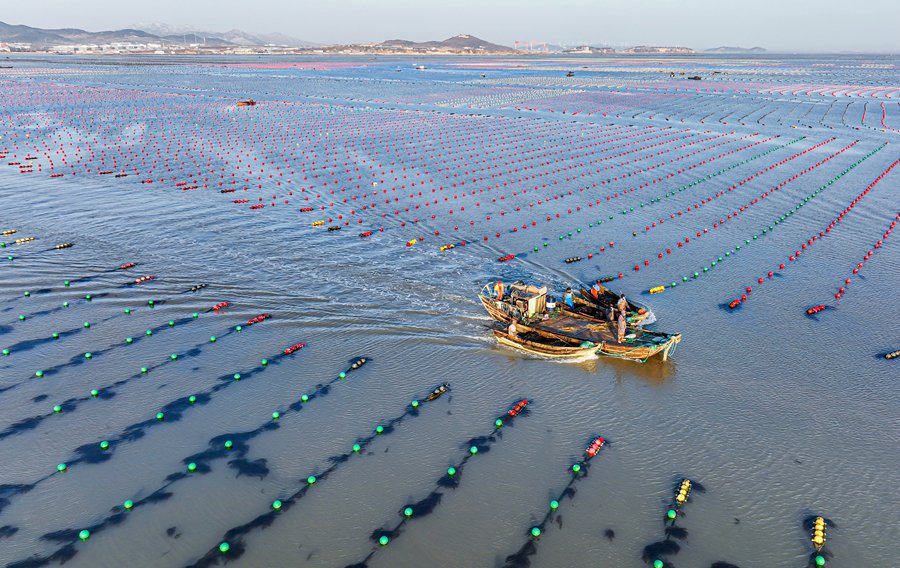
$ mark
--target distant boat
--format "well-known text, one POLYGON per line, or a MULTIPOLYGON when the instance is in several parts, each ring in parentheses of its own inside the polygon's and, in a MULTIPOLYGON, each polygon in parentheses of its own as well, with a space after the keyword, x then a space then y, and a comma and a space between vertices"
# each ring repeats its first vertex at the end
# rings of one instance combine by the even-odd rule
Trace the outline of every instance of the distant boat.
POLYGON ((574 77, 575 75, 574 71, 568 71, 566 75, 566 77, 574 77))
POLYGON ((256 106, 257 102, 252 99, 246 99, 248 100, 243 100, 237 101, 236 105, 240 107, 243 106, 256 106))

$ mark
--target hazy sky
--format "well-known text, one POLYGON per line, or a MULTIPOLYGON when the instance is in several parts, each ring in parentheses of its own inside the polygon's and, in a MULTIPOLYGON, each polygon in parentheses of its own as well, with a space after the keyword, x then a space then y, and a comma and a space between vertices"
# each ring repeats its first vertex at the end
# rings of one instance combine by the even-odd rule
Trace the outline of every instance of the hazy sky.
POLYGON ((465 32, 493 42, 511 45, 515 39, 568 43, 676 45, 699 48, 727 45, 794 51, 855 51, 900 52, 900 0, 511 0, 211 0, 0 0, 2 22, 40 27, 78 27, 92 31, 121 28, 138 23, 158 22, 220 32, 236 28, 251 32, 281 32, 302 39, 324 43, 365 42, 396 38, 417 40, 440 39, 465 32))

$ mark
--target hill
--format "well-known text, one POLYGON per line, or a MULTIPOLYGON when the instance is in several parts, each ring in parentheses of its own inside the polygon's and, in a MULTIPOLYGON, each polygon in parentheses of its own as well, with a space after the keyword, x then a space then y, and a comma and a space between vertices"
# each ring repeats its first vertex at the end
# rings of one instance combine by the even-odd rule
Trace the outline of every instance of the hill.
POLYGON ((512 48, 492 43, 468 34, 461 34, 441 41, 416 42, 399 39, 388 40, 380 43, 378 47, 416 51, 441 51, 464 52, 495 53, 506 53, 513 52, 512 48))
POLYGON ((191 43, 201 43, 211 47, 279 45, 293 47, 311 47, 317 45, 282 34, 253 34, 239 30, 232 30, 225 32, 209 32, 194 30, 187 28, 175 28, 162 24, 138 25, 133 28, 95 32, 91 32, 76 28, 48 29, 37 28, 23 25, 14 25, 0 22, 0 42, 15 43, 26 43, 38 47, 83 44, 136 43, 182 44, 191 43))
POLYGON ((761 47, 754 47, 748 48, 728 46, 719 46, 721 47, 712 48, 704 50, 705 53, 739 54, 746 53, 765 53, 768 51, 761 47))

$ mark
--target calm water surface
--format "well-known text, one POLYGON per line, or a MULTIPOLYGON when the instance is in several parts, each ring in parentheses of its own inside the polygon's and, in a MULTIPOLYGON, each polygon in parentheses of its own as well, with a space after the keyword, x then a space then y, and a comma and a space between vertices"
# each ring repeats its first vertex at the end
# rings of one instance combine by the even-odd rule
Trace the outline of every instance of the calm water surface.
POLYGON ((806 566, 812 551, 803 519, 821 513, 837 526, 828 530, 829 567, 889 566, 900 531, 897 520, 900 423, 898 364, 880 356, 899 347, 900 236, 882 237, 900 210, 900 170, 889 172, 820 239, 817 235, 900 157, 896 148, 900 118, 897 61, 891 58, 699 58, 443 59, 422 62, 405 59, 114 59, 12 57, 0 76, 0 230, 9 230, 0 268, 0 344, 12 352, 0 361, 0 564, 16 566, 186 566, 213 561, 242 566, 501 567, 572 479, 570 469, 596 435, 608 440, 538 541, 530 566, 643 566, 642 549, 664 538, 663 518, 681 477, 701 482, 676 524, 689 532, 666 565, 705 568, 720 560, 744 568, 806 566), (622 272, 611 287, 652 306, 659 330, 684 334, 673 360, 553 362, 497 346, 476 295, 485 282, 499 278, 564 286, 622 272), (441 492, 431 513, 414 516, 384 548, 370 537, 398 525, 403 507, 441 492), (533 404, 463 463, 473 439, 494 433, 494 420, 523 397, 533 404), (410 415, 409 404, 446 381, 452 391, 410 415), (290 506, 237 534, 225 535, 299 493, 290 506), (455 488, 439 485, 448 467, 462 465, 455 488), (749 287, 749 299, 735 311, 726 306, 749 287), (236 109, 235 100, 253 97, 259 105, 236 109), (307 346, 287 357, 281 350, 302 341, 307 346), (248 327, 246 321, 265 312, 272 318, 248 327), (828 309, 809 317, 805 309, 821 303, 828 309))

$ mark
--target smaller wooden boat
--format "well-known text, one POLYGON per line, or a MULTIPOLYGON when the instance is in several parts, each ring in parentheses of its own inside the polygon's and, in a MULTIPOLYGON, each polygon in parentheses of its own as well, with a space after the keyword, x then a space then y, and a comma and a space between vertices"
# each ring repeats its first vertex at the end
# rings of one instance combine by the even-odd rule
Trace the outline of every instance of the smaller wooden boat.
POLYGON ((246 99, 248 100, 243 100, 237 101, 236 105, 240 107, 247 106, 256 106, 257 102, 251 99, 246 99))
POLYGON ((589 356, 594 355, 598 346, 590 342, 582 342, 546 336, 531 328, 522 324, 516 324, 520 331, 516 336, 512 336, 505 331, 493 330, 493 334, 501 344, 525 351, 529 353, 546 357, 561 358, 571 358, 589 356))

